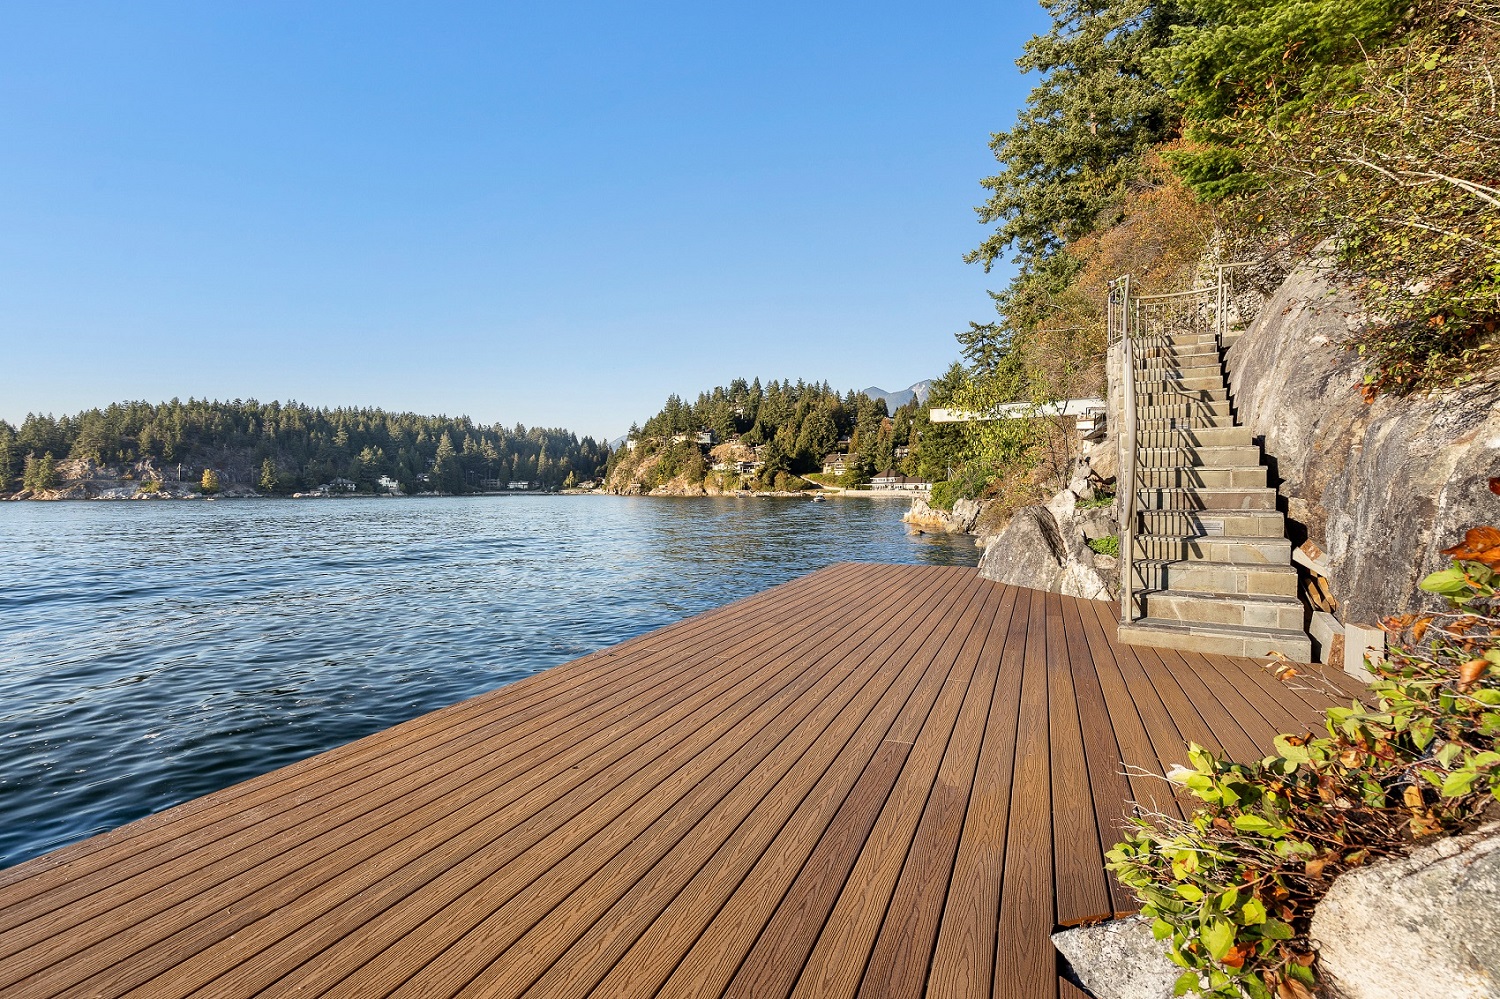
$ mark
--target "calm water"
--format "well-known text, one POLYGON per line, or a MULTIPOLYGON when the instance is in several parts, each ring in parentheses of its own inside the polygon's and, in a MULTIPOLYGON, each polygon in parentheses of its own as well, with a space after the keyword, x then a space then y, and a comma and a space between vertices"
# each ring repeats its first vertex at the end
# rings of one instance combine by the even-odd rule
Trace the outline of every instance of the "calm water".
POLYGON ((907 504, 892 500, 801 501, 628 499, 599 497, 500 497, 471 499, 290 502, 0 504, 0 868, 239 781, 829 564, 847 560, 973 565, 977 553, 967 538, 908 537, 898 521, 907 504))

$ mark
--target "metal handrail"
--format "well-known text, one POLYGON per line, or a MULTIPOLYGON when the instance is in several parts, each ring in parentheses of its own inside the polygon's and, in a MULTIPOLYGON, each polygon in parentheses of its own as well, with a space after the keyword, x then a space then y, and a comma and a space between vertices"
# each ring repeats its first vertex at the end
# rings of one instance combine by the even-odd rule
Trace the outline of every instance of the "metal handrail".
POLYGON ((1213 296, 1213 328, 1217 350, 1222 351, 1229 326, 1229 315, 1232 293, 1227 276, 1228 271, 1248 266, 1248 261, 1215 265, 1215 280, 1213 284, 1177 292, 1138 296, 1131 294, 1132 276, 1128 274, 1109 282, 1106 319, 1108 345, 1112 348, 1119 344, 1119 377, 1113 380, 1121 396, 1119 410, 1121 425, 1116 436, 1119 459, 1116 494, 1119 499, 1120 526, 1119 530, 1121 583, 1121 624, 1128 624, 1135 620, 1133 563, 1137 505, 1136 472, 1140 460, 1136 403, 1136 339, 1171 336, 1167 324, 1172 316, 1156 318, 1158 332, 1152 331, 1151 318, 1153 308, 1174 304, 1180 300, 1213 296))

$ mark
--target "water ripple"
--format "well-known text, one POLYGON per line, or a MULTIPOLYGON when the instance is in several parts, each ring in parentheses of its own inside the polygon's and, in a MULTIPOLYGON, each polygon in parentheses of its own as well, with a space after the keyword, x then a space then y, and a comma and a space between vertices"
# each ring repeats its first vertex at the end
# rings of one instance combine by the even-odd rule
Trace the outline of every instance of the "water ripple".
POLYGON ((495 498, 326 502, 245 501, 208 504, 0 504, 0 868, 125 823, 840 560, 973 564, 975 552, 966 539, 908 537, 898 521, 905 504, 892 501, 649 500, 596 497, 495 498))

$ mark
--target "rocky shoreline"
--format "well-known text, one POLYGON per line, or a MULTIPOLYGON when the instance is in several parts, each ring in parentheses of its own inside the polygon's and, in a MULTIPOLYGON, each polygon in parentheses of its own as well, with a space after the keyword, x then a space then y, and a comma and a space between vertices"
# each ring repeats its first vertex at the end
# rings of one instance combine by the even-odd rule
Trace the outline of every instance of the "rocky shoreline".
POLYGON ((1069 469, 1068 482, 1044 504, 1019 507, 1006 518, 993 500, 957 500, 950 512, 932 506, 923 498, 916 499, 903 519, 915 533, 969 534, 983 551, 979 565, 981 576, 999 582, 1030 587, 1087 599, 1113 599, 1119 595, 1118 558, 1097 552, 1088 543, 1117 537, 1119 514, 1113 499, 1114 475, 1118 464, 1112 437, 1083 447, 1069 469))

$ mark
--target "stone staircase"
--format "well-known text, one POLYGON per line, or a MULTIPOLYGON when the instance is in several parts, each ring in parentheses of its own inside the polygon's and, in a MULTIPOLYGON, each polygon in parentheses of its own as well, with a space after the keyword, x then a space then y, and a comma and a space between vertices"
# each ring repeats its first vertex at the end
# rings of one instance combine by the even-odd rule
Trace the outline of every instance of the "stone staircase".
POLYGON ((1119 640, 1129 644, 1255 657, 1278 652, 1297 662, 1310 662, 1312 652, 1284 523, 1258 447, 1234 420, 1217 336, 1211 332, 1180 333, 1153 339, 1139 348, 1136 379, 1138 455, 1134 578, 1137 621, 1119 626, 1119 640))

